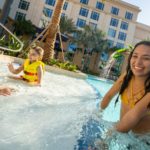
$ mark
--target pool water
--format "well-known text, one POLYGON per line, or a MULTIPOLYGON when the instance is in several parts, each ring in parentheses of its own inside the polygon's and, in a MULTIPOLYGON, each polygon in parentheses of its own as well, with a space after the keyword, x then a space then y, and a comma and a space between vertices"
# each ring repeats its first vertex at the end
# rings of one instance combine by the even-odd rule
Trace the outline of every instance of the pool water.
MULTIPOLYGON (((114 123, 118 121, 119 120, 120 112, 120 103, 119 101, 115 107, 115 103, 116 97, 114 97, 109 105, 103 113, 99 117, 100 112, 98 112, 97 118, 92 116, 91 120, 90 118, 85 126, 84 124, 84 128, 81 133, 82 133, 82 137, 80 140, 80 150, 84 149, 88 149, 89 144, 91 148, 92 146, 92 150, 149 150, 150 148, 150 135, 148 134, 143 136, 134 134, 135 133, 130 132, 126 134, 114 131, 111 135, 107 136, 106 137, 106 132, 111 128, 113 127, 114 123), (81 140, 82 142, 82 147, 81 144, 81 140)), ((113 81, 108 80, 92 76, 88 76, 90 77, 86 80, 92 87, 96 93, 97 97, 96 102, 97 107, 99 106, 99 102, 103 99, 102 98, 106 93, 112 86, 113 85, 113 81)), ((94 113, 93 116, 95 115, 94 113)))
MULTIPOLYGON (((106 93, 112 86, 114 82, 110 80, 105 79, 96 77, 89 75, 88 79, 87 80, 87 81, 93 88, 96 93, 97 97, 98 97, 96 103, 99 109, 99 103, 102 99, 106 93)), ((120 102, 117 103, 116 108, 115 105, 115 101, 116 97, 114 97, 109 106, 103 113, 102 119, 109 121, 115 122, 119 120, 120 113, 119 109, 120 111, 120 102)))
POLYGON ((6 76, 11 75, 8 71, 7 67, 7 63, 1 63, 0 66, 1 70, 0 84, 8 85, 18 90, 10 96, 5 97, 0 95, 0 149, 5 150, 42 150, 69 150, 73 149, 76 144, 77 139, 82 129, 83 124, 88 120, 88 116, 91 116, 94 108, 95 108, 95 99, 96 95, 90 85, 89 85, 83 80, 64 76, 46 72, 44 76, 42 87, 33 87, 22 81, 17 81, 9 78, 6 76))
MULTIPOLYGON (((95 150, 101 147, 94 143, 105 140, 105 142, 110 150, 125 150, 128 148, 135 150, 140 147, 135 143, 139 142, 132 134, 126 135, 116 133, 106 141, 105 136, 105 132, 114 124, 112 123, 119 119, 119 109, 120 105, 118 102, 117 107, 114 107, 114 100, 110 105, 100 116, 99 109, 99 102, 107 91, 111 88, 113 82, 90 76, 86 81, 61 75, 46 72, 43 79, 42 87, 33 87, 22 81, 17 81, 9 78, 6 76, 11 75, 7 68, 7 63, 1 62, 0 65, 0 85, 2 84, 10 86, 17 90, 10 96, 5 97, 0 95, 0 150, 95 150)), ((145 147, 141 150, 146 150, 145 147)))

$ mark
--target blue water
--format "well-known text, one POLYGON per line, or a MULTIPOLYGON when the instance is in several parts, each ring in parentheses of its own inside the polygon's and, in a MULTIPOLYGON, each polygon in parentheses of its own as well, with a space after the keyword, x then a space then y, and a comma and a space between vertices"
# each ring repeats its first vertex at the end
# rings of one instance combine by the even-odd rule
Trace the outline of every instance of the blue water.
MULTIPOLYGON (((119 117, 120 113, 119 114, 120 106, 120 102, 118 103, 116 107, 114 107, 114 102, 116 98, 115 96, 112 101, 108 107, 102 114, 101 116, 94 117, 94 115, 87 121, 85 125, 83 125, 81 133, 81 137, 77 140, 77 144, 75 148, 77 150, 128 150, 149 150, 150 148, 150 144, 145 141, 149 141, 150 137, 149 135, 139 137, 131 132, 130 132, 126 134, 119 133, 115 131, 110 135, 111 136, 106 138, 105 135, 106 131, 113 127, 113 122, 119 121, 119 117), (102 145, 101 142, 104 143, 105 147, 103 147, 103 143, 102 145), (100 144, 96 144, 96 143, 100 143, 100 144)), ((101 100, 108 90, 112 87, 113 83, 112 81, 107 80, 92 76, 89 76, 87 80, 88 84, 90 84, 95 92, 97 96, 96 99, 96 105, 98 111, 99 109, 99 104, 101 100)), ((99 110, 97 113, 100 114, 99 110)))
MULTIPOLYGON (((102 79, 97 77, 91 76, 89 76, 87 80, 88 84, 90 84, 93 88, 93 89, 95 92, 97 96, 96 103, 98 110, 99 108, 99 104, 102 99, 104 96, 112 86, 114 82, 110 80, 102 79)), ((103 113, 102 118, 105 120, 115 122, 119 120, 120 112, 119 113, 120 107, 120 103, 119 101, 115 107, 115 102, 117 95, 112 99, 112 100, 110 104, 103 113)))
MULTIPOLYGON (((99 121, 99 119, 94 117, 94 115, 90 118, 89 119, 85 125, 83 125, 81 133, 81 137, 77 140, 78 143, 75 149, 82 150, 88 150, 89 146, 91 149, 95 149, 95 142, 97 139, 102 140, 102 135, 105 131, 105 128, 104 124, 106 125, 106 122, 110 121, 110 122, 114 122, 118 120, 119 118, 119 110, 120 104, 117 105, 117 107, 114 107, 114 104, 115 99, 113 99, 114 101, 111 102, 109 107, 102 113, 101 119, 104 121, 107 121, 103 124, 102 125, 99 121)), ((96 96, 95 103, 97 111, 97 116, 99 113, 99 104, 102 99, 108 90, 112 87, 113 83, 113 81, 102 79, 99 78, 94 76, 89 76, 87 80, 85 81, 92 87, 95 92, 96 96)))

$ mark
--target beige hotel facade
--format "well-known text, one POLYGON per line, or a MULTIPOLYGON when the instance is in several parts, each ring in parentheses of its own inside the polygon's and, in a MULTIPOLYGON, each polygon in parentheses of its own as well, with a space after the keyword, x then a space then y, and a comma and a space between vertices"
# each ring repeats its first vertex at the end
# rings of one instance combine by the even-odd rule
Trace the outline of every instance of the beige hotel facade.
MULTIPOLYGON (((76 26, 80 28, 84 27, 86 24, 91 26, 93 28, 97 28, 105 32, 110 45, 111 46, 125 47, 128 45, 133 45, 141 40, 150 39, 150 26, 137 22, 137 17, 140 12, 140 8, 131 4, 125 2, 121 0, 106 0, 103 4, 101 0, 66 0, 64 5, 62 15, 69 17, 67 18, 72 18, 76 26)), ((50 21, 57 2, 57 0, 14 0, 9 14, 11 18, 20 20, 26 18, 26 20, 31 20, 34 25, 41 28, 47 25, 50 21)), ((5 0, 0 0, 0 7, 2 8, 3 4, 5 0)))

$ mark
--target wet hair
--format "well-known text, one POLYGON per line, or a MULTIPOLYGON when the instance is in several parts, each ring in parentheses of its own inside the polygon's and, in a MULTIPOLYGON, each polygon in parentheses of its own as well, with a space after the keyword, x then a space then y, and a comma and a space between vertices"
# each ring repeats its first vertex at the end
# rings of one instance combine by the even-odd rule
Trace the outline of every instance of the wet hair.
POLYGON ((40 59, 41 61, 42 59, 44 54, 44 50, 40 47, 38 46, 31 46, 30 50, 33 50, 39 55, 40 59))
MULTIPOLYGON (((126 74, 123 80, 123 82, 120 89, 119 94, 116 99, 115 103, 115 107, 119 99, 119 97, 124 91, 127 87, 133 75, 133 73, 130 66, 130 62, 134 51, 138 46, 142 45, 149 46, 150 48, 150 41, 142 41, 138 43, 134 46, 134 47, 132 51, 129 56, 128 61, 127 67, 126 70, 126 74)), ((149 92, 150 92, 150 73, 144 84, 145 86, 145 92, 141 99, 149 92)))

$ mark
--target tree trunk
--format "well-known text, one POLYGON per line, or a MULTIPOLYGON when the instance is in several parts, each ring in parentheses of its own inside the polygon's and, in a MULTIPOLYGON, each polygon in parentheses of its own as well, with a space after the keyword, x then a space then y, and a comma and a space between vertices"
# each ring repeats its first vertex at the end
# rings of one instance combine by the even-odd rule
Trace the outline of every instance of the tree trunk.
POLYGON ((54 57, 54 49, 56 37, 59 26, 61 15, 61 14, 65 0, 57 0, 56 8, 55 8, 53 16, 51 22, 51 24, 48 30, 46 38, 46 41, 44 45, 44 55, 43 60, 44 62, 48 61, 54 57))
MULTIPOLYGON (((5 23, 8 17, 11 5, 13 1, 14 0, 5 0, 4 7, 3 5, 2 11, 0 17, 0 21, 2 24, 6 24, 5 23)), ((2 32, 2 29, 0 29, 0 36, 2 32)))

